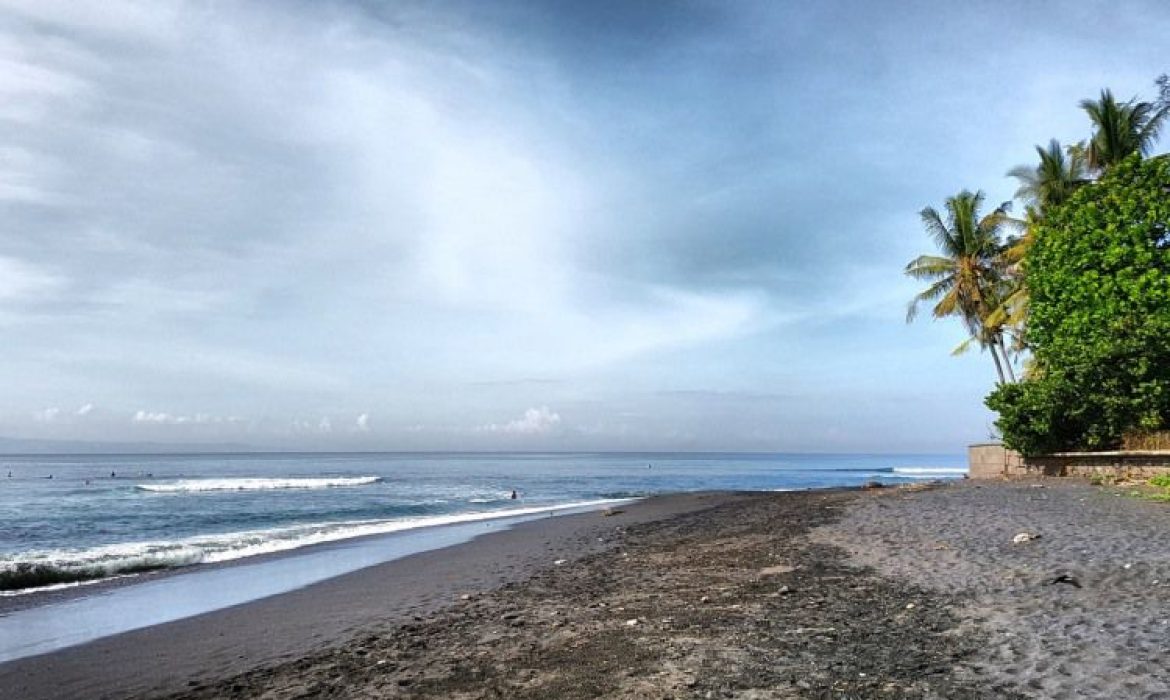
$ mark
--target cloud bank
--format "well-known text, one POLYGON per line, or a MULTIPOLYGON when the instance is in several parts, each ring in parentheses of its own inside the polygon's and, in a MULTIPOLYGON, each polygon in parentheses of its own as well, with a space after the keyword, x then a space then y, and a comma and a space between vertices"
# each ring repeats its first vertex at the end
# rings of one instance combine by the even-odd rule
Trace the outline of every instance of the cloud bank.
POLYGON ((211 4, 181 0, 112 0, 93 6, 55 0, 1 0, 0 5, 0 361, 0 433, 38 437, 236 439, 289 448, 454 449, 500 445, 524 435, 531 444, 593 449, 934 449, 984 437, 988 417, 979 402, 991 376, 978 357, 950 360, 955 329, 901 326, 902 308, 914 289, 897 271, 926 245, 914 212, 964 187, 990 187, 989 201, 1011 193, 1001 174, 1049 138, 1076 139, 1086 131, 1075 102, 1109 84, 1121 95, 1142 91, 1160 71, 1169 13, 1158 3, 1135 3, 1126 14, 1092 3, 1051 14, 1007 4, 958 8, 941 18, 932 4, 909 4, 897 15, 848 3, 555 4, 520 2, 211 4), (789 402, 760 403, 752 393, 792 395, 789 402), (44 406, 102 406, 47 416, 44 406), (960 27, 969 44, 942 41, 960 27), (996 114, 994 129, 970 114, 996 114), (538 407, 501 423, 518 406, 538 407))

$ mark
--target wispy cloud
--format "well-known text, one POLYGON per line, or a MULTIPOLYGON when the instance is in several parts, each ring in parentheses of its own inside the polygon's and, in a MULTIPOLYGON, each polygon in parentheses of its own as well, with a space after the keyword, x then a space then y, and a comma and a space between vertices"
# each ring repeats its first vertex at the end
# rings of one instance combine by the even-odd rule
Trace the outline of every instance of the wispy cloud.
POLYGON ((557 430, 562 424, 562 416, 545 406, 527 409, 521 417, 502 424, 493 423, 480 426, 477 430, 481 432, 520 435, 533 435, 546 434, 557 430))
POLYGON ((44 301, 64 286, 64 281, 61 277, 34 264, 13 258, 0 256, 0 302, 33 301, 44 301))

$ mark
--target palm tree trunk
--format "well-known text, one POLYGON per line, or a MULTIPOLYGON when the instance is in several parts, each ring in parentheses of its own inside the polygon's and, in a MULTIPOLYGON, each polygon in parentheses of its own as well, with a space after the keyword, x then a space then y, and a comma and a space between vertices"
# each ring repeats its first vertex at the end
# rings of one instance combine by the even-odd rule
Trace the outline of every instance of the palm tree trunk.
POLYGON ((999 385, 1003 385, 1006 384, 1005 376, 1001 360, 997 351, 997 346, 993 343, 990 347, 990 353, 994 361, 999 380, 999 385))
POLYGON ((997 344, 1000 350, 1003 355, 1003 359, 1006 366, 1007 374, 1010 382, 1014 383, 1017 381, 1011 361, 1003 339, 1003 335, 999 334, 997 337, 997 344))

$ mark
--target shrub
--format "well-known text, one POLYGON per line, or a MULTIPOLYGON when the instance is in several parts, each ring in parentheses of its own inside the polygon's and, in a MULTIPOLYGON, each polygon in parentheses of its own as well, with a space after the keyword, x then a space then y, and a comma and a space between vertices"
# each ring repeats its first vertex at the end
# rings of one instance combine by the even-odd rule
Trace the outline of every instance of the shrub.
POLYGON ((1166 156, 1142 161, 1135 156, 1112 168, 1099 182, 1082 188, 1063 205, 1051 208, 1035 231, 1035 241, 1024 264, 1030 295, 1028 339, 1034 353, 1034 369, 1027 381, 997 388, 987 399, 987 405, 1000 414, 996 424, 1008 446, 1030 455, 1064 450, 1117 448, 1126 432, 1154 431, 1170 427, 1170 274, 1170 160, 1166 156))

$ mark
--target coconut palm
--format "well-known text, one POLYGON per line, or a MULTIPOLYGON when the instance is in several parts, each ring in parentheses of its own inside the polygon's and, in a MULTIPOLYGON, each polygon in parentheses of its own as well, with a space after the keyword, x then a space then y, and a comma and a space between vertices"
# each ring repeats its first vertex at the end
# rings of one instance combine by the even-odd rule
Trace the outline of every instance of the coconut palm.
POLYGON ((959 353, 973 342, 990 351, 1001 384, 1014 377, 1004 341, 1002 325, 985 323, 999 304, 1005 293, 1001 254, 1001 230, 1005 223, 1006 211, 1003 206, 984 218, 979 215, 985 195, 965 190, 945 201, 946 219, 933 207, 926 207, 920 214, 924 226, 940 251, 938 255, 923 255, 911 261, 905 268, 905 274, 917 280, 929 281, 931 285, 914 297, 908 308, 907 321, 913 321, 921 303, 933 303, 932 316, 938 318, 958 316, 967 329, 970 339, 955 349, 959 353))
POLYGON ((1019 165, 1009 170, 1007 175, 1018 180, 1020 185, 1014 196, 1022 201, 1038 215, 1042 215, 1046 208, 1060 204, 1067 200, 1076 189, 1088 182, 1088 172, 1084 149, 1080 147, 1063 148, 1058 140, 1052 139, 1046 147, 1035 146, 1040 162, 1034 166, 1019 165))
POLYGON ((1109 89, 1105 89, 1098 100, 1082 100, 1080 106, 1088 114, 1094 125, 1095 130, 1087 149, 1088 164, 1092 169, 1103 170, 1133 154, 1146 155, 1156 140, 1161 127, 1170 111, 1170 106, 1147 102, 1139 102, 1134 99, 1124 103, 1118 103, 1109 89))

